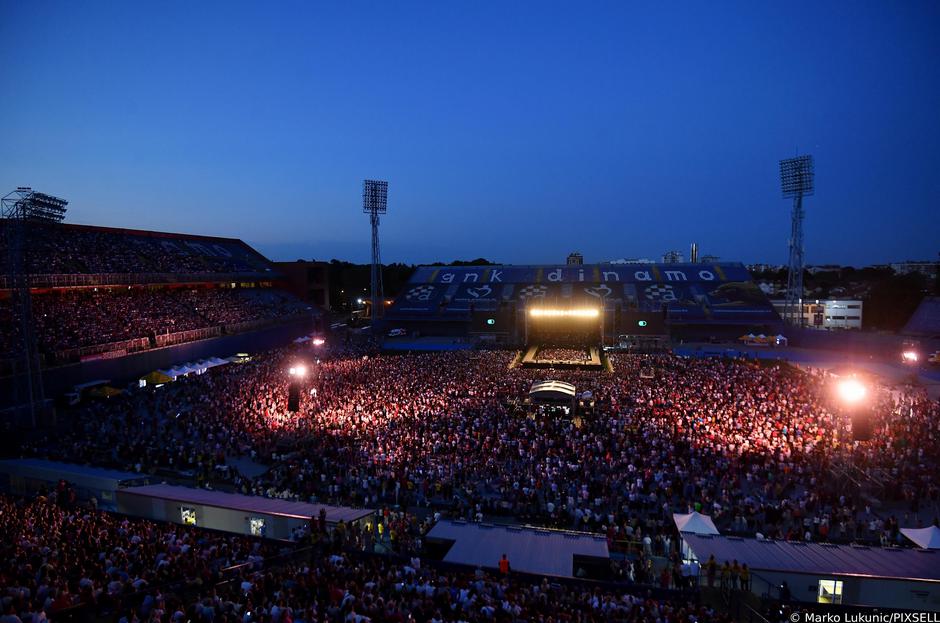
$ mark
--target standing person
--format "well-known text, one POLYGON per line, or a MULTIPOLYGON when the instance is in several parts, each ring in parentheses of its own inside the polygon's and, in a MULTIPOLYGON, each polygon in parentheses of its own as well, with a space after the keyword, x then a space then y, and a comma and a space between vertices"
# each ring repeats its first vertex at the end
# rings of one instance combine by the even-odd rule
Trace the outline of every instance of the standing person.
POLYGON ((709 588, 714 587, 715 581, 717 574, 717 563, 713 555, 711 555, 705 565, 706 569, 707 583, 709 588))
POLYGON ((741 585, 742 590, 746 591, 750 591, 750 571, 747 564, 743 562, 741 569, 740 575, 741 585))
POLYGON ((509 574, 510 570, 510 564, 506 554, 504 553, 501 558, 498 565, 500 574, 505 576, 509 574))

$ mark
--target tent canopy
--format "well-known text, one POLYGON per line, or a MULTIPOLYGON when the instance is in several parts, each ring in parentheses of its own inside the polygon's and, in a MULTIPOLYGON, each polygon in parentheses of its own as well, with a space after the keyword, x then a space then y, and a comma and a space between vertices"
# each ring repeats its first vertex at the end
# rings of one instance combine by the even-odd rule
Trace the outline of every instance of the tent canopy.
POLYGON ((720 535, 711 517, 695 512, 687 514, 674 513, 673 518, 679 532, 687 532, 696 534, 715 535, 720 535))
POLYGON ((576 389, 574 385, 565 382, 554 380, 547 380, 533 383, 529 391, 529 397, 534 400, 539 401, 570 401, 574 399, 576 395, 576 389))
POLYGON ((94 397, 109 398, 122 394, 123 390, 108 385, 95 387, 88 393, 94 397))
POLYGON ((900 531, 903 535, 923 549, 940 549, 940 529, 936 526, 929 526, 931 527, 917 529, 913 528, 901 528, 900 531))
POLYGON ((164 384, 172 381, 173 378, 157 370, 155 370, 142 377, 141 380, 145 380, 148 385, 153 385, 164 384))

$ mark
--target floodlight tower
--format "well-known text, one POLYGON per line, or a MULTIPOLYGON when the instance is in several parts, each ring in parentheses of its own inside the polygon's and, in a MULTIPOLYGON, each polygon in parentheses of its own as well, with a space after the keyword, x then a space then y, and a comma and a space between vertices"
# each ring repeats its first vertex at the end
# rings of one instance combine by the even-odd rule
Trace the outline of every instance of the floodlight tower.
POLYGON ((384 295, 382 279, 382 271, 378 233, 379 215, 387 214, 387 199, 388 181, 383 181, 366 179, 363 183, 363 212, 370 215, 372 238, 371 291, 371 320, 373 333, 377 330, 379 311, 384 305, 384 295))
POLYGON ((28 187, 20 187, 0 198, 0 216, 4 220, 8 258, 8 271, 6 287, 10 290, 12 325, 19 334, 11 343, 14 407, 28 408, 32 425, 36 426, 37 410, 41 409, 45 400, 39 355, 35 337, 31 307, 30 282, 30 268, 27 260, 30 223, 58 223, 64 219, 68 201, 47 194, 36 192, 28 187))
POLYGON ((803 307, 803 285, 804 251, 803 222, 804 217, 803 196, 811 196, 814 192, 814 161, 812 155, 804 155, 780 161, 780 174, 782 191, 784 198, 793 198, 791 221, 791 236, 789 242, 789 256, 788 279, 784 311, 784 321, 803 327, 804 322, 803 307))

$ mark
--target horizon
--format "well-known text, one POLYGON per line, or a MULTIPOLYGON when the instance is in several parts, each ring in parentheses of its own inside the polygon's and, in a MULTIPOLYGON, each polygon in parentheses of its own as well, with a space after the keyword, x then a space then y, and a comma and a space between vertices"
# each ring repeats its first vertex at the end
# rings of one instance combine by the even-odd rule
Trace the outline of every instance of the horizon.
POLYGON ((142 5, 20 3, 0 2, 0 55, 19 60, 6 68, 13 94, 0 101, 0 124, 7 148, 0 152, 0 194, 23 185, 70 200, 69 222, 239 238, 277 262, 326 256, 363 264, 369 260, 369 224, 359 205, 363 178, 389 180, 389 209, 379 229, 384 262, 416 264, 479 256, 501 264, 556 263, 577 248, 595 262, 628 257, 657 259, 673 248, 688 256, 690 242, 725 261, 785 265, 791 204, 780 195, 778 160, 806 152, 816 158, 817 193, 806 200, 806 264, 862 266, 936 258, 940 155, 940 77, 933 66, 940 53, 940 4, 927 2, 852 5, 804 3, 790 10, 740 3, 719 8, 691 3, 667 7, 610 3, 584 8, 559 4, 452 6, 365 4, 339 7, 286 3, 274 10, 250 4, 200 5, 171 4, 161 12, 142 5))

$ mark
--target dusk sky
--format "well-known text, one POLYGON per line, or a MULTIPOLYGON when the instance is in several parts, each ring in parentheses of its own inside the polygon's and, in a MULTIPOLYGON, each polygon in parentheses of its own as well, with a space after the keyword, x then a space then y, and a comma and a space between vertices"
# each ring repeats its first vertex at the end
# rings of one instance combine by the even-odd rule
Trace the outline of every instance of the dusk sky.
POLYGON ((381 228, 384 261, 426 262, 482 257, 509 263, 562 262, 569 251, 580 250, 588 262, 623 257, 658 257, 673 247, 687 254, 690 241, 727 261, 786 263, 790 205, 779 193, 778 160, 801 152, 815 155, 817 193, 806 201, 806 262, 856 264, 937 258, 940 240, 940 2, 573 2, 180 3, 0 1, 0 191, 24 185, 69 199, 69 222, 239 237, 275 260, 303 258, 369 260, 368 218, 361 213, 361 182, 366 176, 389 180, 389 212, 381 228))

